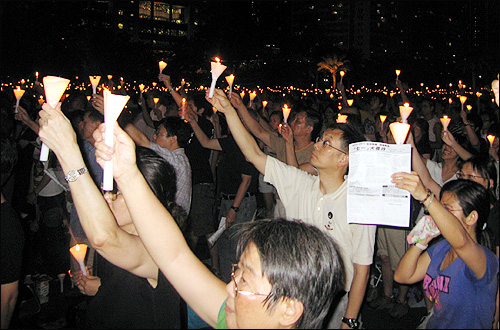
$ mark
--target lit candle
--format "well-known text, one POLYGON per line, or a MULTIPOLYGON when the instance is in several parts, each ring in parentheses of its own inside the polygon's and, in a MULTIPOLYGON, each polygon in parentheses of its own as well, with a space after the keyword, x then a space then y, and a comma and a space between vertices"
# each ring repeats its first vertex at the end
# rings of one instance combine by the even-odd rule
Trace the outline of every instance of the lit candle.
POLYGON ((217 108, 216 107, 212 107, 214 113, 218 112, 217 111, 217 108))
POLYGON ((110 80, 111 81, 113 76, 111 75, 107 75, 108 80, 110 80))
POLYGON ((388 125, 396 143, 397 144, 404 144, 405 141, 410 128, 410 124, 398 122, 394 122, 388 125))
POLYGON ((181 81, 181 87, 185 85, 185 80, 184 77, 181 81))
POLYGON ((381 123, 383 124, 385 121, 387 117, 386 115, 379 115, 381 123))
POLYGON ((256 95, 256 92, 254 91, 249 93, 250 102, 251 102, 255 99, 256 95))
POLYGON ((490 147, 494 146, 493 145, 493 143, 496 137, 494 135, 490 134, 486 136, 488 137, 487 138, 490 143, 490 147))
POLYGON ((263 101, 262 102, 263 108, 265 109, 268 103, 269 102, 265 100, 263 101))
POLYGON ((352 106, 354 101, 353 99, 348 99, 347 102, 348 106, 352 106))
POLYGON ((292 108, 289 108, 287 104, 283 104, 285 105, 282 107, 283 116, 284 120, 284 123, 287 123, 287 120, 289 116, 291 109, 292 108))
POLYGON ((87 276, 87 274, 84 262, 88 246, 85 244, 76 244, 76 245, 70 248, 69 250, 74 258, 76 259, 79 264, 84 276, 87 276))
POLYGON ((467 97, 462 95, 460 96, 459 97, 461 104, 461 109, 463 112, 464 105, 465 101, 466 103, 467 97))
POLYGON ((402 122, 405 123, 407 122, 407 119, 411 113, 413 109, 408 102, 404 103, 404 105, 400 106, 399 107, 400 113, 402 118, 402 122))
POLYGON ((40 106, 43 105, 44 101, 45 102, 42 95, 41 94, 38 100, 38 102, 40 106))
POLYGON ((233 75, 235 74, 231 74, 231 75, 225 77, 226 80, 229 85, 230 89, 229 90, 229 99, 231 99, 232 88, 235 76, 233 75))
POLYGON ((473 106, 469 104, 467 105, 466 106, 467 110, 470 111, 471 111, 472 107, 473 106))
POLYGON ((36 82, 38 82, 38 80, 39 72, 37 72, 39 71, 35 72, 36 82))
POLYGON ((397 81, 399 76, 401 72, 401 70, 395 70, 395 72, 397 76, 396 81, 397 81))
POLYGON ((340 83, 342 83, 343 76, 345 75, 345 71, 341 70, 340 73, 341 78, 340 83))
POLYGON ((91 97, 92 96, 86 96, 87 100, 90 101, 91 97))
POLYGON ((228 67, 220 63, 220 59, 217 57, 214 59, 217 61, 212 61, 211 64, 212 81, 211 86, 209 92, 209 98, 212 98, 217 80, 222 73, 222 72, 228 67))
POLYGON ((124 82, 123 77, 120 77, 120 83, 122 87, 124 84, 124 82))
MULTIPOLYGON (((70 81, 69 79, 62 78, 54 76, 47 76, 43 78, 43 85, 46 98, 49 105, 54 109, 55 109, 61 98, 68 86, 70 81)), ((49 148, 42 142, 39 161, 48 161, 49 148)))
POLYGON ((157 82, 152 82, 153 87, 156 87, 157 86, 157 82))
MULTIPOLYGON (((125 95, 120 95, 112 94, 108 89, 104 89, 104 117, 106 130, 105 133, 105 144, 110 147, 113 147, 114 124, 131 96, 125 95)), ((111 160, 109 161, 105 161, 104 167, 103 178, 103 191, 113 191, 113 161, 111 160)))
POLYGON ((142 94, 144 90, 145 85, 141 83, 139 86, 140 92, 140 94, 142 94))
POLYGON ((153 99, 155 106, 156 109, 156 106, 159 100, 159 98, 155 97, 153 99))
POLYGON ((478 91, 477 93, 476 91, 476 95, 479 99, 482 95, 482 93, 478 91))
POLYGON ((181 113, 182 111, 181 119, 185 119, 186 102, 186 98, 182 98, 182 102, 181 113))
POLYGON ((240 95, 241 99, 243 99, 245 94, 245 92, 243 91, 239 93, 241 94, 240 95))
POLYGON ((338 123, 347 123, 347 121, 348 115, 344 115, 339 113, 337 118, 336 121, 338 123))
POLYGON ((102 76, 89 76, 90 81, 92 85, 93 90, 93 94, 97 94, 96 89, 100 81, 101 77, 102 76))
POLYGON ((450 105, 453 103, 453 99, 451 98, 450 99, 449 97, 448 102, 450 105))
POLYGON ((159 62, 159 67, 160 73, 161 75, 163 70, 167 65, 167 63, 162 60, 160 61, 159 62))
POLYGON ((14 113, 18 113, 18 109, 20 101, 20 100, 25 92, 25 90, 23 90, 19 87, 21 86, 17 86, 17 89, 14 90, 14 92, 16 99, 16 105, 14 113))
POLYGON ((446 131, 451 120, 451 118, 450 118, 446 115, 444 115, 440 120, 443 126, 443 129, 446 131))

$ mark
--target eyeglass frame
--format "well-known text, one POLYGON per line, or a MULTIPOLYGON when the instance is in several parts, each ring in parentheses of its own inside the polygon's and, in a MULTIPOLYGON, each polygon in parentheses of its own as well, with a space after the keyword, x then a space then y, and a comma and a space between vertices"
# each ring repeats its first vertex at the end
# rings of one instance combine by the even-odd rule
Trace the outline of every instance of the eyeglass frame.
POLYGON ((238 265, 237 263, 233 264, 232 263, 231 275, 230 273, 233 283, 234 283, 235 293, 237 294, 239 293, 240 295, 248 297, 249 296, 266 296, 266 297, 272 294, 272 292, 268 294, 256 293, 244 290, 239 290, 238 287, 235 274, 236 269, 237 271, 238 265))
POLYGON ((485 179, 481 176, 479 176, 468 174, 464 174, 461 172, 457 172, 457 176, 459 179, 463 179, 470 180, 475 178, 478 179, 485 179))
POLYGON ((347 155, 347 152, 344 151, 331 145, 329 141, 324 139, 320 137, 317 137, 316 142, 321 142, 321 144, 322 148, 326 148, 326 146, 330 147, 342 153, 347 155))

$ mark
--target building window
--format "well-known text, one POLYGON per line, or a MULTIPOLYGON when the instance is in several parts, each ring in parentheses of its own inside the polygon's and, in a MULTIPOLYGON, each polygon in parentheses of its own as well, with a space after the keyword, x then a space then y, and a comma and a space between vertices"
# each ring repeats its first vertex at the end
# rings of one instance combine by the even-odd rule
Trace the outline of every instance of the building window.
POLYGON ((184 23, 184 7, 180 6, 173 5, 172 8, 172 22, 174 22, 180 24, 184 23))
POLYGON ((151 17, 151 2, 149 1, 141 1, 139 5, 139 18, 150 19, 151 17))
POLYGON ((118 10, 118 15, 123 16, 124 13, 123 10, 118 10))
POLYGON ((166 21, 170 21, 170 7, 168 4, 159 2, 155 2, 154 5, 154 18, 155 20, 166 21))

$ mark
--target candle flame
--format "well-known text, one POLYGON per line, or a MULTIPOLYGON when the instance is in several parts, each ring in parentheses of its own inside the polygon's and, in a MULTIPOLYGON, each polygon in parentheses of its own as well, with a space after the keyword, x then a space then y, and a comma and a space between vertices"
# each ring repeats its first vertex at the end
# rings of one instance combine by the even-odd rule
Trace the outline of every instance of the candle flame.
POLYGON ((494 135, 490 134, 486 136, 488 137, 487 138, 490 143, 491 147, 492 146, 494 141, 496 137, 494 135))
POLYGON ((220 63, 220 58, 216 57, 214 58, 216 62, 220 63))
POLYGON ((395 70, 397 76, 399 76, 399 75, 401 72, 401 70, 395 70))

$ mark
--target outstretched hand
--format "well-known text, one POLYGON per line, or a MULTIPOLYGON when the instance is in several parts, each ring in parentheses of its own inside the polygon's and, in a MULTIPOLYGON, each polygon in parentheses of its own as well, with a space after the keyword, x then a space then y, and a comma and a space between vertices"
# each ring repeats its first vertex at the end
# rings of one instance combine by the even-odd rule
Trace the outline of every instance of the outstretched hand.
POLYGON ((231 103, 223 91, 219 89, 214 89, 214 93, 212 98, 209 98, 209 92, 207 89, 205 97, 207 101, 215 107, 221 112, 225 114, 231 111, 231 108, 234 112, 234 109, 231 104, 231 103))
POLYGON ((453 135, 450 131, 446 130, 443 130, 441 136, 442 141, 446 144, 450 146, 453 146, 456 142, 456 141, 453 135))
POLYGON ((96 160, 100 166, 104 168, 105 161, 113 160, 113 175, 116 180, 120 179, 124 175, 136 169, 137 169, 136 163, 135 144, 129 135, 115 122, 113 127, 114 139, 114 146, 112 147, 105 144, 104 135, 105 137, 106 126, 104 122, 93 132, 93 137, 95 140, 96 154, 96 160))
POLYGON ((393 182, 397 188, 403 189, 408 191, 416 200, 421 201, 426 197, 427 193, 427 189, 423 184, 417 172, 413 171, 410 173, 404 172, 400 172, 394 173, 391 177, 393 182))
POLYGON ((283 138, 286 142, 293 142, 293 139, 294 137, 292 128, 286 123, 283 123, 281 126, 281 130, 280 132, 283 138))

